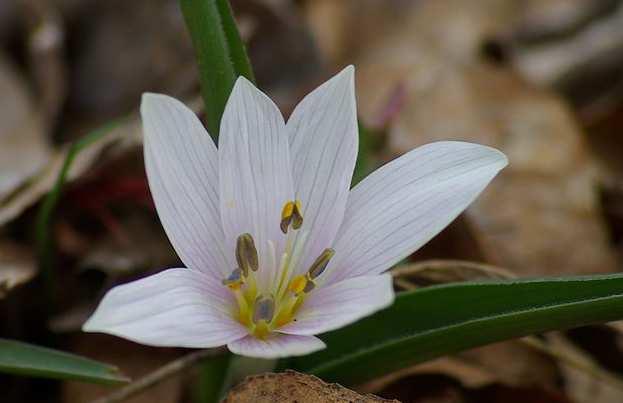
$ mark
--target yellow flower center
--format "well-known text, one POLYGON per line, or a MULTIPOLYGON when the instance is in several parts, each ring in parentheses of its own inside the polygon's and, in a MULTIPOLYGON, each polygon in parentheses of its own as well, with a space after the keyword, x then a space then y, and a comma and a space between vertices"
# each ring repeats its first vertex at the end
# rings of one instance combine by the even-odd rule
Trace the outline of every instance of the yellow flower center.
MULTIPOLYGON (((324 270, 327 266, 334 253, 333 249, 326 248, 309 268, 305 274, 292 277, 291 274, 298 263, 306 237, 305 233, 299 234, 293 247, 292 237, 287 238, 286 247, 279 263, 277 282, 270 293, 260 291, 257 284, 256 273, 259 269, 259 258, 253 237, 246 232, 238 237, 235 254, 238 267, 227 278, 223 280, 223 284, 229 288, 234 295, 237 303, 236 319, 242 324, 249 329, 249 333, 260 339, 265 339, 272 331, 293 321, 296 314, 307 296, 316 286, 315 280, 324 270)), ((283 233, 287 235, 290 226, 295 230, 301 229, 303 221, 300 200, 286 202, 282 210, 280 226, 283 233)))

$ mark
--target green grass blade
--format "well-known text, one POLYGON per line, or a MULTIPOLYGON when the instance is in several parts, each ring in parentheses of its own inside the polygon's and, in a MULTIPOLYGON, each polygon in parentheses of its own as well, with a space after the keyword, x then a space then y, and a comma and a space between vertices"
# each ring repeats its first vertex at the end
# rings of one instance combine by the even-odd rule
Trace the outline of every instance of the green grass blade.
POLYGON ((202 96, 205 104, 208 130, 212 137, 216 140, 219 132, 220 121, 229 95, 237 77, 242 75, 254 82, 252 68, 235 23, 230 6, 227 0, 180 0, 181 9, 193 43, 197 57, 202 96))
POLYGON ((0 372, 20 375, 69 380, 77 380, 94 383, 107 384, 117 384, 127 382, 128 378, 122 375, 116 367, 72 354, 12 340, 0 339, 0 372))
POLYGON ((352 385, 407 366, 482 345, 542 332, 623 319, 623 274, 583 277, 510 280, 462 283, 437 286, 400 294, 393 306, 350 326, 320 336, 328 345, 327 349, 311 355, 293 359, 288 362, 289 367, 317 375, 323 379, 352 385))

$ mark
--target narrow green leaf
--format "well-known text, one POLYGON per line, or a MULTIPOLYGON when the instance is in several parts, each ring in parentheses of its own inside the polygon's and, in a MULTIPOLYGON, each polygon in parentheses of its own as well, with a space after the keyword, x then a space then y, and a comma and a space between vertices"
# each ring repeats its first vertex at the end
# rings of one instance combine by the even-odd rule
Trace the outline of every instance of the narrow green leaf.
POLYGON ((206 108, 208 130, 214 139, 218 137, 220 122, 226 103, 237 77, 241 75, 254 82, 252 69, 233 17, 231 8, 227 0, 180 0, 181 9, 185 19, 197 56, 202 95, 206 108))
POLYGON ((72 354, 12 340, 0 339, 0 372, 21 375, 59 379, 78 380, 94 383, 109 384, 126 383, 129 379, 122 375, 116 367, 72 354))
POLYGON ((462 283, 437 286, 399 294, 393 306, 350 326, 320 336, 328 345, 327 349, 311 355, 293 359, 288 362, 289 367, 316 375, 327 381, 353 384, 421 362, 482 345, 542 332, 565 329, 590 324, 623 319, 623 274, 581 277, 509 280, 462 283))

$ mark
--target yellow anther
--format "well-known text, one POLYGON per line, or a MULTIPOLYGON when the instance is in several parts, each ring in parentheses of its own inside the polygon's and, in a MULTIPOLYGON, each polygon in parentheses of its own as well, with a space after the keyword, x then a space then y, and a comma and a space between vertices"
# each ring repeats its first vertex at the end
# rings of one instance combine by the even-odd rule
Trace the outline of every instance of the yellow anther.
POLYGON ((258 253, 254 243, 253 237, 248 233, 240 235, 237 239, 236 250, 236 260, 245 277, 249 275, 249 270, 253 271, 257 271, 259 266, 258 253))
POLYGON ((303 223, 302 209, 301 202, 298 200, 286 202, 283 207, 281 217, 280 227, 283 233, 286 234, 290 225, 295 229, 299 229, 303 223))
POLYGON ((304 290, 307 286, 308 281, 307 276, 303 275, 299 275, 299 276, 294 277, 290 283, 289 287, 288 289, 292 292, 296 294, 298 294, 304 291, 304 290))
POLYGON ((315 279, 323 273, 327 266, 331 258, 334 256, 335 252, 332 248, 326 248, 314 262, 308 270, 308 274, 311 279, 315 279))

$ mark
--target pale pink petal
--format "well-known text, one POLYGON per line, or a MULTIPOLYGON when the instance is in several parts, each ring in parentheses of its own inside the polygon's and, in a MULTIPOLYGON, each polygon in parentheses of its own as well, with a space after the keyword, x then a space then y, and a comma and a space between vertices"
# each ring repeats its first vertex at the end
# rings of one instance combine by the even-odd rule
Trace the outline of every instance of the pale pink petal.
POLYGON ((277 330, 289 334, 308 335, 319 334, 345 326, 373 313, 387 307, 393 303, 394 295, 391 276, 387 274, 380 275, 356 277, 313 290, 309 295, 295 318, 296 320, 277 330))
POLYGON ((247 336, 241 339, 230 342, 228 347, 233 353, 246 356, 259 358, 270 359, 304 355, 326 348, 325 343, 313 336, 304 336, 274 333, 265 340, 259 339, 253 336, 247 336))
POLYGON ((507 163, 505 155, 494 148, 463 142, 437 142, 420 147, 387 164, 367 177, 351 191, 345 218, 334 245, 336 253, 323 275, 326 282, 335 282, 346 278, 380 273, 388 269, 423 245, 450 223, 468 206, 507 163))
POLYGON ((95 312, 83 326, 83 331, 106 333, 151 346, 161 346, 203 348, 221 346, 248 334, 248 330, 232 319, 235 303, 227 289, 202 272, 184 268, 166 270, 157 274, 113 288, 106 294, 95 312))
POLYGON ((228 272, 223 246, 224 235, 221 226, 218 198, 218 159, 216 146, 195 114, 179 101, 164 95, 145 93, 142 98, 141 111, 144 133, 144 150, 146 170, 152 195, 162 224, 171 242, 184 264, 191 268, 208 272, 216 278, 223 278, 228 272))
POLYGON ((293 198, 293 193, 288 144, 283 117, 275 104, 244 77, 240 77, 236 82, 226 106, 221 124, 221 132, 219 140, 220 202, 223 226, 227 241, 227 249, 233 258, 237 236, 249 232, 254 238, 260 257, 259 283, 267 288, 268 283, 273 281, 276 274, 277 264, 272 264, 268 241, 273 241, 276 249, 276 256, 280 256, 284 249, 285 237, 280 228, 281 212, 285 203, 293 198))
POLYGON ((294 110, 287 123, 287 129, 290 141, 294 185, 296 198, 301 200, 304 220, 299 236, 303 230, 308 232, 307 245, 299 267, 300 272, 305 270, 320 254, 324 249, 331 246, 343 218, 358 150, 358 131, 354 82, 354 67, 349 66, 305 97, 294 110))

